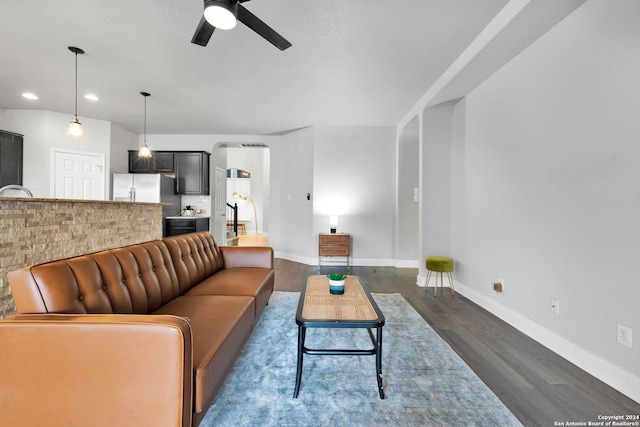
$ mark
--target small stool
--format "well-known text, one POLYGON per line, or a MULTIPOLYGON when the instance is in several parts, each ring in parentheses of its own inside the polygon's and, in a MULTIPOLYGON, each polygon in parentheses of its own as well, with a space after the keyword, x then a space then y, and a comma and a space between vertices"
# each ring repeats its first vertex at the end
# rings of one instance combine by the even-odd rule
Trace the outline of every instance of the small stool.
POLYGON ((438 272, 440 276, 441 290, 443 287, 443 280, 442 273, 447 273, 450 286, 451 294, 455 296, 455 291, 451 272, 453 271, 453 261, 451 258, 440 256, 431 256, 426 258, 426 268, 428 272, 427 278, 425 286, 425 290, 427 289, 432 272, 435 272, 435 279, 434 296, 437 296, 438 272))

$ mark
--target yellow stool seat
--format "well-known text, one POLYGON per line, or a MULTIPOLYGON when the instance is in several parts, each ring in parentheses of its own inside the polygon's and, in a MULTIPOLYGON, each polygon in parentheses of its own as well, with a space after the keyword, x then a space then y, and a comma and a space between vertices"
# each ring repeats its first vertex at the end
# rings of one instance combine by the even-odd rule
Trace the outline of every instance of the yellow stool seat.
POLYGON ((437 296, 438 273, 440 277, 441 289, 443 289, 443 273, 447 273, 449 281, 450 288, 452 295, 455 295, 455 291, 452 276, 452 274, 454 267, 453 259, 442 256, 431 256, 426 258, 426 268, 428 271, 427 280, 425 286, 425 291, 430 283, 432 272, 435 272, 435 279, 434 296, 437 296))

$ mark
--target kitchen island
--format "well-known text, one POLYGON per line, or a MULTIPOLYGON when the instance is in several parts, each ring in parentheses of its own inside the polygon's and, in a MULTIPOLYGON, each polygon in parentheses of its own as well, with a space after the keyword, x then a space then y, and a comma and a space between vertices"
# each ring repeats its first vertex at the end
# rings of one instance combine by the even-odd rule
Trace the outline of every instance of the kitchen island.
POLYGON ((0 318, 13 314, 15 310, 6 277, 7 272, 21 267, 142 242, 162 238, 162 204, 97 200, 86 200, 18 197, 0 197, 0 294, 0 318))

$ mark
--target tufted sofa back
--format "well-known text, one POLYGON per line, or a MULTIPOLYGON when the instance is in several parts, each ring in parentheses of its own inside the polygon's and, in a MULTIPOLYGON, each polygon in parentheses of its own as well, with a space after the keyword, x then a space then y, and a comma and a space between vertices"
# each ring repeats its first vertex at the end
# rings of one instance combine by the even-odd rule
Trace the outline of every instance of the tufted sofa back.
POLYGON ((150 313, 183 293, 203 279, 224 267, 222 256, 209 231, 190 235, 177 236, 42 264, 13 271, 7 275, 18 313, 70 313, 143 314, 150 313))
POLYGON ((212 275, 224 267, 223 257, 218 246, 209 232, 202 232, 165 238, 164 241, 170 253, 177 275, 181 294, 185 292, 206 278, 212 275))

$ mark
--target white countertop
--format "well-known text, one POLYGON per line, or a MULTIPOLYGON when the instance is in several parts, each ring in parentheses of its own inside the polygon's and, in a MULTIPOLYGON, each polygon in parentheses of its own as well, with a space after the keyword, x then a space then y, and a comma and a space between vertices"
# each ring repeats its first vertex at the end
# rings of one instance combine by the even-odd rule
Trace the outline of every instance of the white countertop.
POLYGON ((195 215, 193 216, 168 216, 164 218, 169 219, 189 219, 206 218, 210 218, 210 216, 204 215, 195 215))

